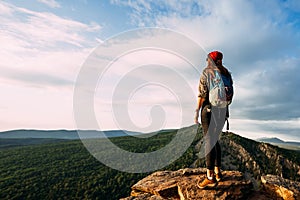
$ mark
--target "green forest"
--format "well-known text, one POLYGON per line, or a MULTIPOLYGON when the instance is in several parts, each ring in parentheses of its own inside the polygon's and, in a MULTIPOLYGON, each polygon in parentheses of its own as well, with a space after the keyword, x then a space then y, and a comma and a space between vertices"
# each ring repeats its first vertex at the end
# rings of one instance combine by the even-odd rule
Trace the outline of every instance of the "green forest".
MULTIPOLYGON (((0 149, 1 153, 0 162, 0 199, 103 199, 117 199, 128 196, 131 190, 130 187, 139 180, 150 173, 127 173, 118 171, 105 166, 89 153, 80 140, 72 140, 74 141, 61 142, 10 148, 4 148, 0 149)), ((122 148, 134 152, 149 152, 160 148, 168 143, 176 133, 176 129, 172 131, 163 131, 152 137, 146 138, 127 137, 111 138, 112 142, 122 148)), ((195 158, 193 150, 193 144, 177 161, 166 167, 164 169, 174 170, 190 166, 195 158)))

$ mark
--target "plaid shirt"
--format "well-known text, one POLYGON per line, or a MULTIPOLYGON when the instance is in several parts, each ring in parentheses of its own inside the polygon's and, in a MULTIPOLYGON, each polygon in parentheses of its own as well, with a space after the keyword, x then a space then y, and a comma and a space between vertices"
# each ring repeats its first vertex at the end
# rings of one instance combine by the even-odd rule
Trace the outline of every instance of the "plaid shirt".
POLYGON ((204 99, 208 100, 209 96, 209 91, 208 78, 208 74, 210 70, 211 72, 211 68, 209 67, 205 67, 200 77, 199 88, 199 92, 198 97, 204 98, 204 99))

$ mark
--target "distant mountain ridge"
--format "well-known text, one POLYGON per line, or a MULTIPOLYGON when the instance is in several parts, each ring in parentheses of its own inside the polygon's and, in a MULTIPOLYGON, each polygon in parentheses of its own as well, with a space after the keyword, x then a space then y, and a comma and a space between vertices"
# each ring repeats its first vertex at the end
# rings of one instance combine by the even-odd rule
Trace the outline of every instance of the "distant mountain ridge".
POLYGON ((284 143, 286 142, 276 137, 266 138, 268 137, 264 137, 262 138, 258 138, 257 141, 271 143, 284 143))
POLYGON ((28 138, 43 139, 47 138, 50 139, 72 139, 70 140, 79 139, 89 139, 96 138, 113 137, 117 137, 133 135, 138 135, 142 133, 140 133, 131 131, 119 130, 98 131, 96 130, 78 130, 80 131, 75 130, 36 130, 18 129, 20 130, 15 130, 0 132, 0 139, 24 139, 28 138), (80 132, 80 137, 79 135, 78 131, 79 132, 80 132))
POLYGON ((267 143, 283 148, 293 150, 300 151, 300 142, 296 142, 284 141, 278 138, 274 137, 269 138, 263 137, 265 138, 260 138, 255 141, 266 143, 267 143))

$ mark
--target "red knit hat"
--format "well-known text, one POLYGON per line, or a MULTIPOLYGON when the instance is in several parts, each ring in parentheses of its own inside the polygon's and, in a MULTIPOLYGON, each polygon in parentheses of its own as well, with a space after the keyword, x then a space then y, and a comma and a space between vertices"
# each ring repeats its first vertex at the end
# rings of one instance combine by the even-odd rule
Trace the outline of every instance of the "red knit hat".
POLYGON ((215 62, 218 60, 222 60, 223 58, 223 54, 221 52, 217 51, 212 51, 214 52, 211 52, 207 55, 215 62))

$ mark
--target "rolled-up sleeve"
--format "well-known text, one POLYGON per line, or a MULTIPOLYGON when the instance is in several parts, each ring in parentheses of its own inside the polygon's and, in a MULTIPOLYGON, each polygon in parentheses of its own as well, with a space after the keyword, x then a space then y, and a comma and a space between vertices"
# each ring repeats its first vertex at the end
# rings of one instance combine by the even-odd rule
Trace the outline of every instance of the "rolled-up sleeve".
POLYGON ((200 77, 199 88, 199 92, 198 97, 205 98, 205 100, 208 96, 207 78, 207 73, 205 71, 204 69, 200 77))

